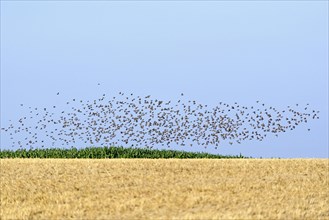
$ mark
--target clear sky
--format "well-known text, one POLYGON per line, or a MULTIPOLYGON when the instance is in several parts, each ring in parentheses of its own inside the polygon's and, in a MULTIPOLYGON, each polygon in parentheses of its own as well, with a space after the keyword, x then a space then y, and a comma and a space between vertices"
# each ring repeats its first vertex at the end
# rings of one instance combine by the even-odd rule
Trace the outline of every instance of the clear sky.
MULTIPOLYGON (((219 153, 260 157, 328 157, 328 1, 210 1, 206 2, 198 1, 122 1, 69 1, 1 1, 1 126, 8 126, 10 119, 15 120, 26 113, 19 107, 21 103, 31 106, 44 106, 61 105, 73 98, 92 100, 104 94, 116 94, 121 91, 138 95, 151 95, 156 98, 167 100, 176 99, 182 91, 187 98, 194 99, 205 104, 214 105, 221 101, 228 103, 238 102, 243 105, 253 105, 258 99, 271 106, 283 109, 289 105, 309 103, 313 108, 320 111, 320 120, 311 121, 307 126, 312 129, 309 133, 303 124, 295 130, 281 135, 277 138, 268 138, 261 142, 253 141, 221 147, 219 153), (62 94, 56 97, 57 91, 62 94)), ((6 148, 10 141, 2 131, 1 136, 1 149, 6 148)), ((205 150, 196 146, 195 151, 205 150)), ((207 150, 213 154, 219 151, 207 150)), ((181 146, 176 149, 184 150, 181 146)))

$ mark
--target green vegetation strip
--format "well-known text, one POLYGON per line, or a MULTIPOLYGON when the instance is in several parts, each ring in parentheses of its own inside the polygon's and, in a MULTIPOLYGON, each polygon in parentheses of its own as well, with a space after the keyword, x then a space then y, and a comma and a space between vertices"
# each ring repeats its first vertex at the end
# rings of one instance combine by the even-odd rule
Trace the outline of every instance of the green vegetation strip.
POLYGON ((228 156, 196 152, 189 152, 173 150, 161 150, 151 149, 135 148, 113 147, 91 147, 89 148, 79 149, 75 148, 67 149, 54 148, 46 149, 20 149, 15 151, 7 150, 0 150, 0 158, 154 158, 152 159, 161 158, 214 158, 218 159, 223 158, 248 158, 241 155, 233 156, 228 155, 228 156))

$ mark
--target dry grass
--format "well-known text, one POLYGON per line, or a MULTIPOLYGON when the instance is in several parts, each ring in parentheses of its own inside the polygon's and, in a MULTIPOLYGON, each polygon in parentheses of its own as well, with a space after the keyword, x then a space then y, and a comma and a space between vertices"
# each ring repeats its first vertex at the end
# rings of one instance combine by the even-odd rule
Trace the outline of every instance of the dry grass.
POLYGON ((227 159, 223 160, 209 159, 94 159, 1 159, 1 208, 0 219, 260 219, 329 219, 329 159, 227 159))

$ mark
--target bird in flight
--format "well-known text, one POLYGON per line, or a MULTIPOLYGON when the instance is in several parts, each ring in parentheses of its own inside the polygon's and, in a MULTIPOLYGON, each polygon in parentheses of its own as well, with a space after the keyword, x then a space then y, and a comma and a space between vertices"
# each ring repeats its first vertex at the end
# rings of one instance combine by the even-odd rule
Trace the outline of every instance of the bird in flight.
POLYGON ((280 133, 295 129, 297 125, 319 118, 319 111, 309 109, 304 107, 302 112, 291 108, 280 111, 273 107, 262 104, 258 107, 240 105, 236 102, 231 105, 221 102, 212 108, 194 101, 181 99, 176 101, 153 99, 148 94, 146 97, 136 96, 132 93, 119 92, 119 96, 114 96, 111 100, 105 93, 101 98, 93 100, 81 100, 77 103, 75 98, 65 102, 71 109, 66 111, 59 106, 52 105, 53 108, 34 108, 29 107, 30 117, 23 117, 18 120, 17 126, 13 123, 8 127, 2 129, 9 133, 12 140, 16 133, 19 139, 12 143, 13 148, 19 141, 19 147, 45 145, 47 138, 51 142, 52 146, 56 145, 69 146, 80 142, 92 145, 96 143, 111 146, 119 143, 123 143, 135 146, 150 147, 158 145, 170 147, 175 145, 184 146, 191 146, 195 143, 206 148, 211 146, 218 147, 222 140, 232 146, 235 142, 239 144, 246 140, 256 140, 260 141, 272 134, 278 137, 280 133), (32 119, 29 124, 27 119, 32 119), (36 124, 32 127, 28 125, 36 124))

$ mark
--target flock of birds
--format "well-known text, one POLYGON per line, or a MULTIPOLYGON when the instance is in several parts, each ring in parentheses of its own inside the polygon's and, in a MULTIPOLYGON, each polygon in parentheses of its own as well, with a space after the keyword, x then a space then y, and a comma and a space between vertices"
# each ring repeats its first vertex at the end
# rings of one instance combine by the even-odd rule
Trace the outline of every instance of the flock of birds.
MULTIPOLYGON (((199 146, 218 148, 223 142, 228 144, 239 143, 248 140, 256 140, 261 141, 270 135, 277 135, 292 130, 302 123, 306 123, 313 119, 319 119, 319 111, 309 109, 309 104, 303 107, 296 105, 300 110, 294 110, 294 107, 289 106, 284 110, 279 110, 273 107, 263 104, 258 101, 256 106, 243 106, 236 103, 231 105, 221 102, 216 106, 211 108, 206 105, 190 100, 185 100, 183 92, 180 99, 174 102, 152 99, 150 95, 144 97, 121 93, 109 99, 104 93, 99 99, 88 101, 73 99, 67 102, 64 108, 53 106, 49 108, 38 108, 28 107, 29 115, 22 117, 15 123, 10 121, 9 126, 1 129, 9 135, 12 142, 12 147, 29 147, 33 148, 55 146, 69 146, 74 147, 84 145, 99 146, 116 146, 120 145, 152 148, 156 146, 191 146, 195 144, 199 146)), ((22 109, 26 106, 21 104, 22 109)))

